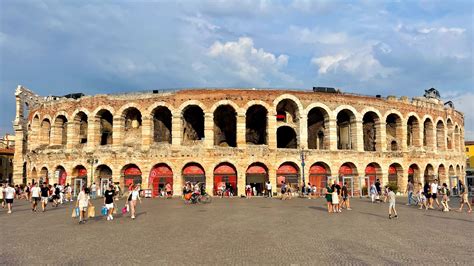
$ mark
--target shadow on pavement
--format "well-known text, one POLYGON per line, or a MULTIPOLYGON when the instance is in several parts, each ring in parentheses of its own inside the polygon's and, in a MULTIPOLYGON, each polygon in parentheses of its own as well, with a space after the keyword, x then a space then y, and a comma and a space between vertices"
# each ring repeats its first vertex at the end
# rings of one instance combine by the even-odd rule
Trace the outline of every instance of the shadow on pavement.
POLYGON ((325 212, 327 212, 327 208, 323 207, 312 206, 308 207, 308 208, 317 210, 325 212))
POLYGON ((470 223, 474 223, 474 221, 463 219, 454 218, 448 217, 437 216, 433 215, 429 215, 425 214, 425 216, 438 218, 442 219, 451 220, 462 221, 470 223))

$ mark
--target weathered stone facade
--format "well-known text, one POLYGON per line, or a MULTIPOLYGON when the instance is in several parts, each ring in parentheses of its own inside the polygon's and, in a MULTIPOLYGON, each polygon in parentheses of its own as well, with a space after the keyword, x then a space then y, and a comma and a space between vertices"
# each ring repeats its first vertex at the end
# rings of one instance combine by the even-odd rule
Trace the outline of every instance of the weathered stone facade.
POLYGON ((142 186, 151 188, 154 183, 172 182, 174 194, 180 195, 184 180, 204 180, 209 190, 218 182, 229 182, 235 185, 239 194, 243 194, 246 182, 256 183, 268 178, 275 188, 284 175, 289 182, 301 183, 303 172, 306 181, 321 184, 321 176, 354 176, 354 186, 365 186, 359 182, 367 175, 375 176, 385 183, 392 181, 404 189, 409 177, 418 182, 437 176, 449 185, 449 176, 463 177, 465 164, 464 145, 464 119, 461 113, 437 99, 422 97, 413 98, 389 96, 385 98, 339 93, 328 93, 296 90, 200 89, 108 95, 84 96, 78 99, 59 97, 41 98, 20 85, 17 90, 17 116, 14 123, 16 136, 15 169, 14 182, 22 182, 22 167, 26 161, 26 175, 28 180, 48 177, 50 182, 58 182, 61 176, 70 184, 73 178, 93 172, 95 183, 109 175, 123 186, 126 179, 141 179, 142 186), (306 163, 302 173, 302 152, 306 163), (154 177, 162 177, 162 181, 154 181, 154 177), (30 110, 26 115, 25 102, 30 110))

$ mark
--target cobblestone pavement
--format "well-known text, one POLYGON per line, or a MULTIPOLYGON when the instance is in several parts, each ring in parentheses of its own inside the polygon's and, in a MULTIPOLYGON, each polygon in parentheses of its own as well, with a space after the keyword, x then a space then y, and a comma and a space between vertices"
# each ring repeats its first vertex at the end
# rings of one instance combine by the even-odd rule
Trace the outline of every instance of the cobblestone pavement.
MULTIPOLYGON (((146 199, 139 207, 136 221, 118 214, 113 221, 106 221, 102 216, 89 220, 85 225, 79 225, 77 219, 71 218, 72 204, 65 204, 57 208, 50 208, 44 213, 32 213, 25 201, 15 201, 13 214, 8 215, 5 210, 0 209, 1 238, 0 249, 0 264, 136 264, 302 264, 409 264, 416 263, 440 265, 449 263, 472 264, 473 260, 474 215, 465 213, 418 210, 414 207, 404 206, 405 199, 399 198, 397 205, 400 218, 389 221, 387 213, 388 204, 372 204, 366 199, 352 199, 353 211, 345 211, 340 214, 327 214, 324 200, 293 199, 286 201, 262 198, 245 199, 236 198, 232 199, 214 199, 210 205, 186 205, 180 200, 146 199)), ((458 207, 458 200, 452 200, 451 205, 458 207)), ((97 200, 94 205, 99 209, 101 201, 97 200)), ((121 200, 118 206, 124 206, 121 200)))

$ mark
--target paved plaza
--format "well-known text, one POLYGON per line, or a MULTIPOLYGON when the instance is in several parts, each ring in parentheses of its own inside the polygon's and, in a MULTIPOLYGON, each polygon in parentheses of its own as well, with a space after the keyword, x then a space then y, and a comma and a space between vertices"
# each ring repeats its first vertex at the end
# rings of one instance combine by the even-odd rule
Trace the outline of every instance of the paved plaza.
MULTIPOLYGON (((50 208, 44 213, 32 213, 26 201, 16 201, 13 215, 7 215, 5 210, 0 210, 1 237, 0 250, 0 264, 169 264, 302 264, 408 264, 417 263, 438 265, 451 263, 472 264, 474 215, 466 213, 419 210, 405 205, 405 198, 399 198, 397 205, 400 217, 395 220, 389 220, 387 214, 387 204, 372 204, 366 199, 352 199, 353 211, 346 211, 341 214, 327 214, 324 200, 295 199, 284 201, 275 199, 257 198, 249 199, 236 198, 232 199, 214 199, 210 205, 185 205, 181 200, 145 199, 139 207, 136 221, 118 214, 114 221, 107 221, 102 217, 97 217, 80 226, 71 216, 73 204, 65 204, 57 208, 50 208)), ((102 201, 96 200, 95 205, 99 210, 102 201)), ((458 207, 458 200, 454 199, 451 204, 458 207)), ((119 206, 123 206, 124 201, 120 200, 119 206)))

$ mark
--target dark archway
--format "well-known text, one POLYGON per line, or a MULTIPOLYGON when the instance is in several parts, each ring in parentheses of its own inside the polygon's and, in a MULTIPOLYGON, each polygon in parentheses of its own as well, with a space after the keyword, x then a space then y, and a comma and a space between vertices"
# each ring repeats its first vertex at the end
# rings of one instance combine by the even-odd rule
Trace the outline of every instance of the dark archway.
POLYGON ((158 106, 160 107, 155 108, 153 112, 153 138, 154 142, 159 143, 167 143, 172 144, 172 116, 171 112, 168 108, 163 106, 158 106))
POLYGON ((231 147, 237 147, 236 138, 236 126, 237 122, 236 113, 235 109, 229 105, 220 105, 214 112, 214 145, 218 146, 231 147))
POLYGON ((277 129, 277 148, 289 148, 296 149, 297 147, 297 135, 294 129, 288 126, 282 126, 277 129))
POLYGON ((99 129, 98 127, 100 137, 99 142, 100 145, 111 145, 113 141, 113 136, 112 138, 113 130, 113 117, 110 111, 106 110, 107 109, 102 109, 97 113, 96 117, 96 121, 100 122, 99 123, 99 129))
POLYGON ((183 112, 183 134, 182 145, 192 145, 204 138, 204 112, 199 106, 195 105, 190 105, 185 108, 183 112))
POLYGON ((377 127, 376 125, 380 122, 380 118, 378 116, 375 112, 370 111, 366 113, 365 114, 363 118, 363 130, 364 150, 367 151, 376 151, 377 149, 377 143, 378 139, 377 132, 377 127))
POLYGON ((317 107, 310 110, 307 121, 308 127, 308 149, 314 149, 321 150, 328 149, 329 145, 329 116, 327 112, 321 108, 317 107))
POLYGON ((246 143, 256 145, 267 145, 267 128, 268 124, 267 119, 267 115, 268 113, 266 108, 261 105, 253 105, 247 109, 246 116, 246 143))
POLYGON ((350 150, 355 148, 356 136, 356 132, 355 127, 356 119, 354 114, 351 110, 344 109, 339 112, 337 116, 337 143, 338 149, 343 150, 350 150))

